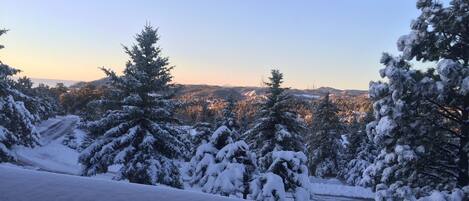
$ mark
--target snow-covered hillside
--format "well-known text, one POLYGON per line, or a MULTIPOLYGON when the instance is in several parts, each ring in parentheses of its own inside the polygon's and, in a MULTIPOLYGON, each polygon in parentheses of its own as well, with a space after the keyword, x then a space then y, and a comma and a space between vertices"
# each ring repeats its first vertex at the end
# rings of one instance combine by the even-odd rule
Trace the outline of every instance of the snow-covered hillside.
MULTIPOLYGON (((65 200, 69 201, 78 200, 96 200, 99 196, 100 200, 143 200, 164 200, 168 201, 179 200, 231 200, 225 197, 214 196, 210 194, 201 193, 199 188, 190 188, 189 184, 184 185, 190 189, 179 190, 163 186, 153 186, 133 184, 123 181, 112 181, 113 171, 117 167, 111 167, 111 173, 97 175, 92 177, 79 177, 80 165, 78 161, 78 151, 62 144, 66 135, 73 135, 77 142, 80 143, 85 133, 76 127, 80 119, 76 116, 70 115, 50 119, 38 125, 38 130, 41 134, 40 145, 34 148, 28 148, 20 146, 14 147, 13 151, 16 155, 20 166, 4 164, 0 165, 0 197, 0 201, 45 200, 65 200)), ((343 185, 341 181, 311 178, 312 191, 315 195, 315 200, 371 200, 374 195, 369 189, 343 185)))
POLYGON ((79 165, 77 159, 79 155, 77 151, 68 147, 63 144, 64 137, 67 135, 74 135, 79 142, 84 136, 84 132, 76 128, 79 121, 78 116, 68 115, 70 116, 59 117, 50 119, 41 123, 38 127, 39 132, 41 133, 40 145, 34 148, 30 148, 19 146, 13 149, 20 164, 41 170, 59 173, 71 174, 75 175, 79 174, 79 165))
POLYGON ((201 193, 191 191, 187 191, 161 186, 153 186, 106 180, 45 172, 23 169, 3 164, 0 167, 0 201, 98 201, 153 201, 157 200, 172 201, 185 201, 189 200, 194 201, 227 201, 236 199, 201 193))

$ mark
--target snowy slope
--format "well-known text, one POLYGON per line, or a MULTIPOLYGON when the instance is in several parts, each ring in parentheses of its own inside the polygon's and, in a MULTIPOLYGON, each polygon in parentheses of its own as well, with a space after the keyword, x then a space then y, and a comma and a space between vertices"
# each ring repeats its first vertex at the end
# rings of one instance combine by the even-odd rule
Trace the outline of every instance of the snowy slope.
POLYGON ((38 127, 39 132, 41 133, 40 146, 31 149, 26 147, 18 146, 13 149, 20 164, 33 167, 37 169, 46 171, 69 174, 78 174, 80 167, 77 161, 79 155, 77 151, 62 144, 63 139, 65 134, 73 134, 79 139, 82 134, 76 127, 80 119, 76 116, 70 115, 62 117, 52 118, 40 124, 38 127))
POLYGON ((226 201, 235 199, 213 195, 181 190, 159 186, 152 186, 113 181, 52 173, 31 170, 27 170, 2 164, 0 167, 0 200, 3 201, 133 201, 131 200, 140 201, 185 201, 189 200, 194 201, 226 201))
MULTIPOLYGON (((80 164, 77 163, 79 152, 62 144, 63 139, 65 135, 75 135, 78 143, 82 140, 84 133, 76 127, 80 119, 76 116, 62 116, 45 121, 38 126, 38 129, 41 134, 40 146, 33 148, 29 148, 18 146, 13 149, 18 160, 18 164, 28 169, 40 170, 55 173, 61 173, 71 175, 78 175, 80 170, 80 164)), ((89 194, 94 194, 91 188, 86 187, 85 182, 96 183, 101 186, 92 188, 104 188, 104 191, 95 193, 104 198, 107 196, 118 196, 119 199, 126 200, 128 196, 121 197, 120 191, 116 195, 111 194, 115 191, 110 191, 114 187, 104 187, 109 183, 113 186, 125 186, 129 185, 132 192, 144 192, 143 197, 133 197, 127 200, 147 200, 146 194, 153 196, 153 191, 160 193, 161 189, 169 189, 166 187, 158 187, 133 184, 123 181, 112 181, 118 166, 112 166, 109 173, 96 175, 91 178, 87 177, 77 177, 40 172, 36 172, 29 170, 17 170, 19 167, 12 168, 5 164, 0 164, 0 201, 5 201, 14 200, 9 197, 1 197, 4 196, 14 196, 5 192, 4 186, 11 186, 7 188, 10 188, 14 185, 21 186, 21 184, 31 185, 42 189, 38 195, 51 196, 55 196, 54 193, 66 193, 70 190, 64 189, 73 187, 89 194), (36 177, 45 177, 44 175, 50 175, 46 177, 58 178, 60 182, 40 179, 36 179, 36 177), (14 179, 16 183, 4 183, 1 181, 8 181, 14 179), (152 190, 150 194, 146 189, 152 189, 154 188, 159 190, 152 190), (137 190, 137 188, 142 188, 142 190, 137 190)), ((334 179, 320 179, 311 177, 311 188, 315 196, 315 201, 336 200, 345 200, 349 201, 356 200, 370 200, 375 196, 369 189, 345 185, 339 181, 334 179)), ((211 196, 206 194, 200 193, 200 189, 191 187, 187 182, 188 176, 183 174, 186 190, 182 191, 189 194, 193 193, 200 195, 211 196)), ((183 173, 187 172, 185 163, 182 164, 183 173)), ((165 194, 171 198, 179 193, 165 194)), ((13 199, 15 200, 39 200, 23 198, 13 199)), ((180 190, 170 189, 171 192, 175 191, 180 193, 180 190)), ((74 199, 64 198, 64 200, 71 201, 74 199)), ((19 192, 10 192, 16 195, 19 192)), ((21 191, 21 195, 27 193, 21 191)), ((176 195, 175 199, 180 199, 176 195)), ((173 201, 167 199, 163 201, 173 201)), ((78 192, 69 192, 73 194, 78 192)))

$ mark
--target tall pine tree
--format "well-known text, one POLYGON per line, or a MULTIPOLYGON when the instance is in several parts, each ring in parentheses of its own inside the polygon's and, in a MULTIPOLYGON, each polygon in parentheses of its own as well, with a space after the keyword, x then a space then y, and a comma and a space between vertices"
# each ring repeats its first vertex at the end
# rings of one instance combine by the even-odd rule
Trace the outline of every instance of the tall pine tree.
POLYGON ((262 104, 258 118, 255 122, 253 127, 244 134, 251 147, 257 152, 259 165, 262 170, 268 169, 272 162, 272 152, 284 150, 293 151, 304 151, 304 146, 302 140, 302 136, 304 129, 304 123, 299 120, 296 113, 290 109, 287 104, 291 97, 285 92, 286 89, 281 87, 283 80, 283 74, 276 70, 272 70, 269 78, 270 82, 265 83, 268 87, 269 92, 267 96, 267 100, 262 104))
POLYGON ((236 107, 236 99, 235 101, 234 97, 230 96, 226 102, 226 104, 222 111, 222 115, 221 119, 217 122, 218 125, 216 126, 221 126, 223 125, 227 127, 231 130, 237 133, 240 128, 237 120, 236 107))
POLYGON ((311 172, 315 175, 321 177, 333 177, 337 176, 339 170, 339 166, 341 162, 341 155, 343 152, 343 147, 341 143, 341 135, 344 131, 344 127, 340 121, 338 114, 338 109, 335 104, 330 101, 329 94, 327 94, 316 107, 313 113, 313 122, 311 126, 311 132, 308 138, 309 167, 311 172))
POLYGON ((281 86, 283 79, 283 74, 276 70, 272 70, 269 78, 270 82, 265 83, 268 87, 269 92, 267 96, 267 100, 263 103, 259 112, 259 116, 254 126, 244 134, 252 148, 257 152, 258 162, 260 170, 263 174, 253 182, 253 198, 259 200, 284 200, 285 196, 283 192, 291 192, 296 200, 310 199, 309 183, 304 181, 308 174, 306 166, 306 158, 303 153, 304 149, 304 144, 302 141, 303 133, 305 129, 304 124, 298 117, 298 116, 289 106, 290 97, 281 86), (283 185, 274 184, 281 178, 283 185), (271 187, 276 186, 276 188, 271 187))
POLYGON ((181 188, 181 182, 179 170, 173 160, 181 156, 183 146, 178 135, 178 130, 174 128, 174 123, 178 122, 173 115, 173 103, 170 99, 172 85, 171 82, 172 78, 170 71, 173 67, 169 66, 168 58, 161 56, 161 51, 157 44, 159 38, 156 29, 148 25, 136 37, 136 44, 130 48, 124 47, 125 51, 130 57, 122 76, 117 76, 113 71, 102 68, 112 81, 112 86, 119 91, 121 97, 118 101, 120 108, 107 111, 102 118, 89 124, 91 132, 96 132, 94 136, 100 136, 90 146, 83 151, 79 158, 83 166, 82 175, 91 175, 108 171, 108 167, 115 164, 121 164, 122 166, 118 173, 118 179, 127 179, 131 182, 154 185, 160 183, 181 188))

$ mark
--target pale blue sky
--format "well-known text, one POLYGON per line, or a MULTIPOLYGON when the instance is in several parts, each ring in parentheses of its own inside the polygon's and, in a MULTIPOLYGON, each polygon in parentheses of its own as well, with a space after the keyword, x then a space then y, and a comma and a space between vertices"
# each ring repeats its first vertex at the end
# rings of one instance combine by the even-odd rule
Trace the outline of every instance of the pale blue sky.
POLYGON ((379 60, 382 52, 396 53, 396 41, 400 35, 408 33, 410 21, 418 15, 418 11, 415 7, 415 0, 341 0, 277 1, 219 0, 184 1, 180 0, 154 1, 84 0, 76 1, 54 0, 0 0, 0 26, 11 30, 0 41, 7 47, 0 52, 0 58, 3 62, 22 69, 28 77, 76 80, 94 80, 105 75, 96 67, 105 66, 121 72, 127 58, 122 49, 121 44, 128 45, 132 43, 134 34, 140 31, 147 21, 159 27, 163 52, 176 67, 174 71, 175 81, 181 83, 254 86, 258 86, 263 78, 267 77, 271 68, 277 68, 284 72, 287 86, 298 88, 307 88, 325 86, 347 89, 366 89, 370 80, 378 80, 379 60))

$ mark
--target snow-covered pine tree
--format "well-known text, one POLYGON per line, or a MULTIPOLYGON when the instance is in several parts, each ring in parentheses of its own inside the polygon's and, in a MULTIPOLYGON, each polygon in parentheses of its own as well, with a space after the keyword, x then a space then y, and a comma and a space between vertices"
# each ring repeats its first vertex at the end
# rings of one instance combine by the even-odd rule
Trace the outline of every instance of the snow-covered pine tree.
POLYGON ((243 141, 234 141, 233 136, 233 132, 225 126, 220 126, 213 134, 209 140, 198 147, 196 153, 190 162, 192 176, 191 181, 191 185, 201 187, 204 192, 219 194, 225 196, 232 196, 246 198, 250 191, 249 184, 257 170, 255 160, 255 156, 249 149, 248 145, 243 141))
POLYGON ((365 170, 363 182, 368 185, 372 185, 376 191, 376 200, 411 200, 428 194, 433 189, 450 189, 454 186, 451 178, 454 173, 454 161, 448 161, 452 154, 438 149, 437 147, 446 147, 448 141, 444 130, 440 130, 440 124, 444 122, 441 118, 435 115, 436 108, 427 100, 423 98, 423 94, 427 92, 422 86, 427 86, 429 79, 425 78, 432 74, 432 71, 424 73, 410 69, 410 65, 401 57, 393 57, 385 53, 380 61, 386 66, 380 72, 382 77, 387 79, 387 82, 375 82, 370 84, 370 97, 374 103, 373 107, 376 120, 367 125, 367 131, 379 151, 373 163, 365 170))
POLYGON ((215 160, 217 164, 219 173, 214 182, 213 188, 211 192, 212 193, 228 196, 232 195, 246 199, 250 192, 250 183, 257 172, 257 167, 254 153, 249 150, 249 146, 244 141, 240 140, 241 141, 236 141, 226 145, 218 151, 215 160))
POLYGON ((312 174, 319 177, 336 177, 338 173, 344 148, 341 142, 341 135, 344 131, 344 128, 338 116, 338 109, 335 104, 330 101, 329 94, 327 94, 316 107, 314 113, 313 122, 311 126, 311 132, 308 138, 307 145, 309 157, 309 169, 312 174))
MULTIPOLYGON (((33 124, 36 119, 28 110, 25 106, 23 102, 15 100, 16 96, 25 99, 29 99, 31 98, 14 88, 14 82, 10 77, 21 71, 4 64, 0 60, 0 162, 14 160, 14 157, 10 151, 11 146, 16 145, 21 145, 29 147, 32 147, 38 144, 38 140, 39 134, 33 124)), ((7 31, 0 29, 0 36, 7 31)), ((0 49, 2 49, 3 45, 0 45, 0 49)))
POLYGON ((269 92, 267 96, 267 100, 263 103, 259 112, 260 116, 255 123, 254 127, 247 131, 244 135, 252 147, 256 150, 260 169, 262 173, 260 177, 253 181, 253 199, 262 200, 285 200, 285 192, 293 194, 295 200, 302 200, 310 195, 309 184, 305 182, 304 177, 309 174, 306 168, 306 157, 303 158, 304 144, 302 141, 302 134, 305 129, 304 124, 295 112, 291 110, 288 104, 290 97, 281 86, 283 75, 277 70, 272 70, 271 75, 269 78, 270 82, 265 83, 269 88, 269 92), (282 185, 273 183, 278 182, 278 178, 282 180, 282 185))
POLYGON ((273 192, 278 190, 276 186, 279 184, 272 184, 276 179, 270 174, 279 175, 283 182, 283 189, 279 192, 290 192, 295 201, 308 201, 311 199, 311 195, 308 170, 307 165, 307 157, 303 152, 285 151, 274 151, 272 154, 273 161, 266 173, 253 182, 253 198, 259 200, 286 200, 284 193, 273 192))
POLYGON ((197 122, 193 127, 193 134, 191 135, 192 141, 192 153, 195 153, 197 148, 201 145, 205 143, 209 142, 211 135, 212 137, 213 131, 213 125, 209 123, 205 122, 197 122))
POLYGON ((305 131, 304 123, 298 119, 297 114, 293 111, 291 111, 287 104, 291 97, 284 91, 287 89, 281 87, 283 76, 284 75, 277 70, 272 70, 269 78, 270 82, 264 83, 269 87, 268 90, 267 100, 262 105, 258 113, 259 115, 252 128, 244 134, 246 140, 256 153, 261 171, 265 171, 269 168, 273 161, 272 156, 272 151, 304 151, 304 144, 302 141, 302 136, 304 129, 305 131))
POLYGON ((172 92, 171 76, 170 71, 173 67, 169 66, 168 57, 161 57, 161 51, 157 44, 159 38, 156 29, 148 24, 136 38, 136 44, 130 48, 124 47, 125 51, 130 57, 122 76, 117 76, 113 71, 102 68, 112 81, 112 86, 119 91, 121 99, 117 102, 121 103, 119 109, 107 111, 102 118, 89 124, 90 132, 96 132, 97 140, 84 150, 78 159, 83 166, 82 175, 93 175, 99 173, 107 172, 109 166, 116 164, 121 164, 117 179, 127 179, 131 182, 154 185, 160 183, 176 187, 182 187, 179 170, 173 159, 180 158, 184 146, 180 140, 178 130, 174 128, 174 123, 178 122, 173 115, 173 102, 169 99, 172 92))
POLYGON ((446 121, 451 123, 442 126, 441 130, 448 130, 455 142, 452 142, 456 149, 456 157, 458 162, 457 166, 457 183, 459 187, 469 186, 469 30, 468 26, 469 22, 469 17, 468 13, 469 7, 467 0, 452 0, 446 5, 442 2, 430 0, 419 0, 416 7, 421 10, 420 16, 411 23, 411 33, 403 36, 398 40, 398 49, 402 52, 404 59, 408 60, 427 61, 438 62, 437 69, 437 75, 428 76, 427 84, 432 87, 424 89, 434 93, 427 93, 422 97, 437 107, 436 114, 446 121))
POLYGON ((341 176, 348 184, 355 185, 366 185, 362 181, 363 177, 363 173, 365 170, 374 160, 375 155, 377 155, 375 147, 373 143, 367 135, 366 126, 369 123, 374 120, 373 117, 373 111, 371 110, 366 113, 365 117, 359 121, 355 120, 350 127, 349 131, 348 144, 346 148, 347 158, 344 160, 347 161, 345 168, 341 171, 341 176))
POLYGON ((234 132, 238 132, 239 128, 240 128, 237 119, 237 115, 235 110, 236 108, 236 100, 234 99, 235 98, 231 96, 227 98, 226 104, 222 111, 222 115, 221 119, 217 122, 217 126, 219 127, 223 125, 230 129, 230 130, 234 132))
POLYGON ((261 174, 257 179, 252 182, 252 186, 251 187, 253 190, 252 194, 252 198, 253 200, 262 201, 282 201, 286 200, 286 195, 285 188, 282 177, 274 173, 270 172, 266 172, 266 173, 261 174))
POLYGON ((365 129, 366 124, 362 124, 357 116, 353 116, 351 122, 345 126, 346 136, 345 134, 346 140, 346 144, 344 154, 344 159, 348 161, 354 158, 358 152, 358 150, 361 145, 361 143, 366 136, 365 129))

